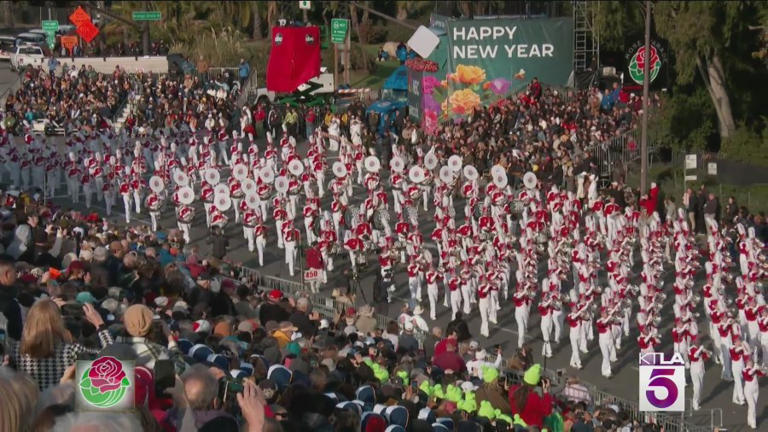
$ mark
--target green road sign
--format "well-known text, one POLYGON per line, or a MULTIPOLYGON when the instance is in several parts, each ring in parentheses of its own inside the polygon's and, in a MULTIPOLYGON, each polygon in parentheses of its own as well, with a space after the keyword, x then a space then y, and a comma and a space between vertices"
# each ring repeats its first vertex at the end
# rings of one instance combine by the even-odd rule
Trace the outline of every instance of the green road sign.
POLYGON ((303 10, 310 10, 311 8, 311 1, 305 0, 303 1, 299 1, 299 8, 303 10))
POLYGON ((331 39, 332 43, 340 44, 345 42, 346 36, 348 29, 349 25, 349 21, 346 19, 332 18, 331 23, 331 39))
POLYGON ((49 32, 54 32, 54 33, 59 29, 59 25, 58 21, 54 20, 43 20, 42 23, 42 31, 43 29, 46 33, 49 32))
POLYGON ((132 11, 132 19, 135 21, 157 21, 161 20, 161 11, 132 11))

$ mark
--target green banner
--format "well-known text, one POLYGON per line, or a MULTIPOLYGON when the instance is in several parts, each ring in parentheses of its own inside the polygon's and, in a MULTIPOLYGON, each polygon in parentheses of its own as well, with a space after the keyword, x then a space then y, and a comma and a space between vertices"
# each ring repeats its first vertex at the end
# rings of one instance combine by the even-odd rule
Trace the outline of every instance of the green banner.
POLYGON ((526 87, 535 76, 544 85, 566 86, 571 78, 573 67, 573 20, 569 18, 549 18, 515 19, 504 19, 446 20, 445 25, 446 36, 441 36, 440 46, 429 58, 437 62, 441 69, 437 74, 423 77, 421 90, 424 95, 422 105, 424 118, 433 118, 437 115, 443 119, 467 116, 476 108, 498 102, 505 97, 526 87))
POLYGON ((455 72, 459 65, 476 66, 484 70, 486 78, 490 80, 497 78, 504 78, 511 81, 512 90, 523 88, 534 77, 538 77, 540 82, 553 85, 566 85, 573 69, 573 20, 569 18, 535 18, 525 19, 458 20, 447 22, 448 64, 450 71, 455 72))

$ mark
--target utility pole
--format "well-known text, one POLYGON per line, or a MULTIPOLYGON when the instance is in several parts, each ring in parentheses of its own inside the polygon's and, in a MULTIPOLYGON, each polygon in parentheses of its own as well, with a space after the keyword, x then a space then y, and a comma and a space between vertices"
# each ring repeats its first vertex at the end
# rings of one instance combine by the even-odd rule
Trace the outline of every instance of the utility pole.
POLYGON ((648 150, 647 146, 648 134, 648 113, 650 106, 649 100, 650 68, 649 62, 651 50, 650 37, 651 10, 652 5, 650 0, 645 0, 645 47, 643 73, 643 104, 641 132, 641 162, 640 185, 640 195, 647 193, 648 157, 648 150))

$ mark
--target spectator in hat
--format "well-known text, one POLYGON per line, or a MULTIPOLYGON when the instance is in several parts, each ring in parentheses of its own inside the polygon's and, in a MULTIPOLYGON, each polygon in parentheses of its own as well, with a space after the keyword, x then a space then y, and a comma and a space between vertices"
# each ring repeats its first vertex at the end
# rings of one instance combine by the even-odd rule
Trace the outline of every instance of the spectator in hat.
POLYGON ((509 402, 506 396, 508 389, 504 387, 504 384, 499 381, 499 370, 497 367, 484 365, 482 368, 482 383, 477 390, 475 395, 478 405, 483 401, 488 401, 494 408, 499 410, 504 414, 510 415, 511 413, 509 402))
POLYGON ((377 322, 374 316, 374 312, 373 308, 369 305, 364 305, 359 308, 357 320, 355 322, 355 326, 359 332, 365 335, 369 335, 373 333, 377 326, 377 322))
POLYGON ((279 304, 283 297, 281 290, 273 289, 267 294, 267 302, 261 305, 259 312, 259 319, 263 327, 269 321, 281 322, 289 320, 290 315, 286 309, 279 304))
POLYGON ((283 321, 278 324, 278 328, 272 333, 272 337, 277 340, 279 349, 284 348, 292 339, 292 335, 299 329, 289 321, 283 321))
POLYGON ((523 377, 523 382, 518 385, 511 386, 508 393, 509 403, 511 410, 514 415, 514 424, 524 428, 533 427, 542 428, 544 423, 544 418, 550 415, 553 409, 553 398, 550 392, 550 381, 546 378, 542 379, 541 374, 542 367, 538 364, 535 364, 527 369, 523 377), (542 396, 535 390, 541 381, 542 396))
POLYGON ((150 334, 153 330, 153 312, 146 306, 138 304, 129 307, 123 314, 123 322, 126 334, 117 337, 115 343, 129 346, 136 355, 136 364, 153 370, 156 360, 174 359, 178 363, 177 370, 180 372, 184 370, 184 363, 180 356, 177 343, 169 330, 165 336, 167 340, 167 347, 154 342, 149 339, 150 334))

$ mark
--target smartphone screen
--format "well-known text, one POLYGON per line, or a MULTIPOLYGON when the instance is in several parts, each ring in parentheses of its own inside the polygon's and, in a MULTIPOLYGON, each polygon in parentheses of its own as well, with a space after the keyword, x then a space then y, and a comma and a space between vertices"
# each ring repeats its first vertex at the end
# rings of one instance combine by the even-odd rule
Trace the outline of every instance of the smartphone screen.
POLYGON ((156 397, 165 398, 169 396, 165 393, 166 389, 171 388, 175 385, 175 371, 173 363, 171 360, 156 360, 154 367, 155 391, 156 397))

